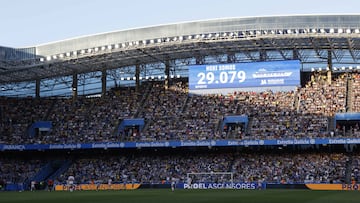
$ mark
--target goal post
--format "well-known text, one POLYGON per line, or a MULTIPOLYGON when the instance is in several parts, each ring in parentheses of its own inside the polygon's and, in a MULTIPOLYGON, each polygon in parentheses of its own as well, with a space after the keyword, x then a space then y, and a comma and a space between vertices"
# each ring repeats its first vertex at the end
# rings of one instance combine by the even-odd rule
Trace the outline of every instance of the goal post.
POLYGON ((190 188, 196 189, 200 189, 203 187, 213 187, 213 189, 221 189, 232 188, 234 183, 234 174, 231 172, 190 172, 192 173, 187 173, 186 185, 190 188))

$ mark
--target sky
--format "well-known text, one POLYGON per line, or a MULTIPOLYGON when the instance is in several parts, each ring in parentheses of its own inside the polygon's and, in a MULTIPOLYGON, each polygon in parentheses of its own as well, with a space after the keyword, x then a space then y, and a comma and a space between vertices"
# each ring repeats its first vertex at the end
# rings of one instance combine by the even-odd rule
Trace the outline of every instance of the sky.
POLYGON ((37 45, 81 36, 134 28, 199 20, 234 17, 266 16, 273 15, 316 14, 360 14, 360 0, 354 0, 245 0, 166 0, 62 0, 58 1, 50 0, 0 0, 0 46, 15 47, 15 48, 36 46, 37 45))

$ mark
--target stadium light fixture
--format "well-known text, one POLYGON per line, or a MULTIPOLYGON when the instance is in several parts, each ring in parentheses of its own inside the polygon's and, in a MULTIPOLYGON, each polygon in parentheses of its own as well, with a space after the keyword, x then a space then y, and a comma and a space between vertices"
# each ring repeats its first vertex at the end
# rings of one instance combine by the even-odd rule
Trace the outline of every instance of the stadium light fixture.
POLYGON ((68 57, 70 57, 70 52, 67 52, 66 55, 68 57))
POLYGON ((288 29, 287 32, 287 34, 292 34, 292 30, 290 29, 288 29))
POLYGON ((126 80, 131 80, 131 78, 129 77, 127 77, 126 80))
POLYGON ((314 72, 316 70, 313 68, 311 68, 311 71, 314 72))
POLYGON ((341 28, 339 28, 338 31, 338 33, 341 33, 339 34, 343 33, 343 29, 341 28))
POLYGON ((154 39, 151 39, 150 42, 150 44, 153 44, 154 43, 154 39))
POLYGON ((160 74, 158 77, 159 81, 161 78, 160 74))
POLYGON ((57 58, 56 54, 55 56, 54 54, 52 58, 56 60, 57 58))
POLYGON ((333 70, 336 71, 337 71, 337 67, 333 67, 333 70))
POLYGON ((77 51, 73 51, 73 56, 77 56, 77 51))
POLYGON ((142 80, 144 78, 141 76, 140 75, 139 80, 142 80))
POLYGON ((155 77, 153 76, 151 76, 152 81, 155 77))
POLYGON ((320 31, 321 33, 325 33, 325 29, 323 28, 321 28, 320 31))
POLYGON ((174 75, 170 75, 170 78, 173 79, 174 77, 174 75))
POLYGON ((327 66, 326 69, 328 71, 331 69, 327 66))
POLYGON ((43 62, 44 60, 44 58, 40 58, 40 61, 43 62))
POLYGON ((340 68, 343 70, 345 70, 347 68, 344 66, 340 68))
POLYGON ((159 38, 158 40, 157 38, 157 43, 161 43, 162 40, 159 38))
POLYGON ((81 50, 80 53, 83 54, 85 53, 85 50, 81 50))
POLYGON ((113 48, 111 47, 113 46, 109 45, 107 46, 108 50, 111 50, 113 48))
POLYGON ((312 30, 312 33, 317 33, 317 31, 314 27, 312 30))
POLYGON ((320 67, 319 66, 318 71, 322 71, 322 68, 320 67))
POLYGON ((64 58, 64 54, 62 52, 59 56, 60 58, 64 58))
POLYGON ((360 69, 360 66, 355 67, 358 69, 360 69))
POLYGON ((115 44, 114 48, 117 49, 120 47, 119 44, 115 44))
POLYGON ((349 70, 352 70, 354 68, 351 66, 349 66, 349 70))
POLYGON ((177 75, 177 78, 180 78, 180 75, 177 75))
POLYGON ((183 36, 179 36, 179 41, 183 41, 184 37, 183 36))
POLYGON ((121 77, 120 80, 123 81, 124 79, 124 77, 121 77))
POLYGON ((121 43, 121 47, 124 48, 126 47, 126 44, 125 43, 121 43))
POLYGON ((335 32, 334 28, 330 28, 329 33, 332 34, 335 32))
POLYGON ((149 78, 149 76, 146 76, 145 79, 148 80, 149 78))
POLYGON ((93 50, 89 48, 87 51, 89 53, 93 52, 91 51, 93 50))
POLYGON ((351 29, 346 29, 346 33, 349 34, 351 34, 351 29))
POLYGON ((135 75, 132 79, 132 80, 136 80, 136 79, 135 75))
POLYGON ((355 29, 354 33, 355 32, 357 35, 358 33, 359 35, 360 31, 359 29, 355 29))

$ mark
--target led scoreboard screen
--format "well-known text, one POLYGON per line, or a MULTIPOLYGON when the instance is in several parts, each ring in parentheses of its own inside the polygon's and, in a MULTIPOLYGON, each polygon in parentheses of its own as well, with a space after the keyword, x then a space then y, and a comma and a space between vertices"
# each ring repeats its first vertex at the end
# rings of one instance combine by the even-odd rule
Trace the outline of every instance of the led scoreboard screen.
POLYGON ((259 87, 282 86, 296 86, 300 85, 300 61, 296 60, 291 60, 287 61, 260 62, 250 63, 242 63, 222 64, 200 65, 189 66, 189 90, 213 89, 230 88, 259 87))

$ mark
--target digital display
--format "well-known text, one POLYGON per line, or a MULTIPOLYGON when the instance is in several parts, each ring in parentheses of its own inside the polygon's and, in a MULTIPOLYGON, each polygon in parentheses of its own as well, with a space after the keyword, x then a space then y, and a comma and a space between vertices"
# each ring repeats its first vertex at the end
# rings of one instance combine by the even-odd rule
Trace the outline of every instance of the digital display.
POLYGON ((259 62, 253 63, 244 63, 222 64, 201 65, 189 66, 189 89, 192 90, 211 89, 232 88, 252 87, 273 86, 296 86, 300 85, 300 61, 296 60, 291 60, 289 61, 259 62))

